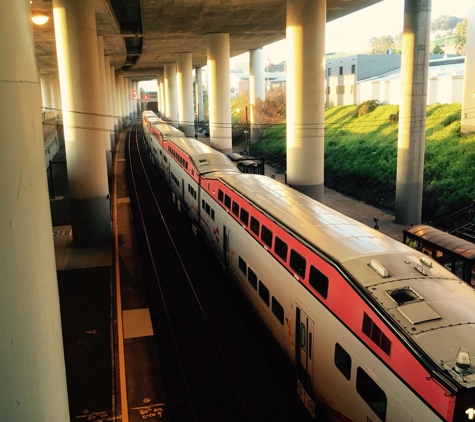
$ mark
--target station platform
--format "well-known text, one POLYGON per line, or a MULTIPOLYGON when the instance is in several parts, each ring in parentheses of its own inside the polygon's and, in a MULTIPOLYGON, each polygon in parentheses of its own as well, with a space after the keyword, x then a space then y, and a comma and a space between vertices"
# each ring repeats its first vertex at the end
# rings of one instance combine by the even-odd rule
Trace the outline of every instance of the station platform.
MULTIPOLYGON (((145 419, 152 421, 169 421, 164 390, 161 384, 161 377, 137 249, 127 186, 124 152, 125 138, 124 132, 119 139, 114 157, 114 176, 110 186, 114 245, 104 248, 73 248, 73 234, 70 222, 66 159, 63 145, 55 156, 50 187, 54 186, 55 197, 50 200, 52 216, 67 378, 71 421, 137 421, 145 419)), ((392 215, 325 188, 325 200, 326 204, 364 223, 373 226, 375 217, 379 218, 379 230, 401 241, 404 227, 394 223, 392 215)), ((283 183, 284 175, 278 174, 270 167, 266 165, 266 174, 283 183)))
POLYGON ((73 248, 73 232, 70 224, 69 199, 64 147, 55 156, 52 170, 55 199, 50 199, 60 302, 70 413, 70 421, 137 421, 145 419, 152 421, 169 421, 160 374, 152 329, 136 246, 127 185, 124 153, 125 137, 125 133, 120 138, 114 160, 114 178, 111 184, 111 202, 114 243, 111 247, 95 248, 73 248))

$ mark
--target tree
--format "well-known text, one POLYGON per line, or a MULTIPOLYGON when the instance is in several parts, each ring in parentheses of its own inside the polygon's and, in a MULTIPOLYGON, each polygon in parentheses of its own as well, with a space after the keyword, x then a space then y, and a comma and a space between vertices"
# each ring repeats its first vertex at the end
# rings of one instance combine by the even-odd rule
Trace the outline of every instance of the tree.
POLYGON ((440 16, 431 23, 431 31, 446 31, 454 29, 458 23, 462 21, 462 19, 454 16, 445 15, 441 15, 443 16, 440 16))
POLYGON ((444 52, 440 45, 438 44, 436 44, 433 49, 432 53, 435 54, 443 54, 444 52))
POLYGON ((285 124, 286 118, 286 86, 278 86, 267 91, 265 101, 258 99, 254 107, 254 111, 255 121, 259 123, 254 128, 259 131, 260 137, 264 136, 266 130, 273 125, 281 124, 285 124))
POLYGON ((369 42, 372 49, 372 54, 387 54, 387 50, 394 50, 395 46, 395 43, 393 37, 389 35, 385 35, 387 36, 380 36, 379 38, 375 37, 372 37, 369 42))
POLYGON ((465 55, 466 38, 467 32, 467 18, 465 18, 455 26, 455 48, 457 53, 463 55, 465 55))

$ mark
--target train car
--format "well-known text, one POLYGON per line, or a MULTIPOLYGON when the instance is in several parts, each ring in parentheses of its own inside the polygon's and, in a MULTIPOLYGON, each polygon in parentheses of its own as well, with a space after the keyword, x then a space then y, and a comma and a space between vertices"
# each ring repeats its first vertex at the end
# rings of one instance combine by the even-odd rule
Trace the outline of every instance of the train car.
POLYGON ((160 124, 166 123, 160 118, 152 111, 148 110, 143 112, 142 117, 143 139, 145 145, 150 152, 150 148, 151 150, 152 136, 150 130, 153 124, 159 123, 160 124))
MULTIPOLYGON (((311 414, 315 414, 315 400, 319 400, 336 421, 469 421, 475 419, 475 373, 471 358, 475 355, 475 291, 442 266, 413 249, 318 202, 266 176, 238 173, 231 162, 231 168, 201 171, 193 186, 197 189, 196 215, 203 233, 244 293, 295 365, 297 377, 297 391, 311 414)), ((191 161, 194 140, 187 139, 185 146, 171 140, 162 152, 179 164, 180 158, 175 157, 177 148, 182 159, 191 161)), ((201 161, 218 152, 204 151, 201 157, 195 156, 191 168, 197 171, 201 161)), ((188 171, 184 165, 176 168, 178 181, 188 171)), ((188 212, 193 212, 184 196, 188 212)), ((169 185, 176 184, 170 176, 169 185)))

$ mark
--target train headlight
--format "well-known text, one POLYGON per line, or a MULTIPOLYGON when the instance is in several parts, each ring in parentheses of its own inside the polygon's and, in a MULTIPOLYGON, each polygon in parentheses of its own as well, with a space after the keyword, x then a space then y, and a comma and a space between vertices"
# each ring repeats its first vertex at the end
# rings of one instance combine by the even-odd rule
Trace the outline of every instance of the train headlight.
POLYGON ((465 374, 472 373, 471 362, 470 356, 467 350, 461 347, 458 352, 457 354, 455 366, 455 371, 461 374, 465 374))

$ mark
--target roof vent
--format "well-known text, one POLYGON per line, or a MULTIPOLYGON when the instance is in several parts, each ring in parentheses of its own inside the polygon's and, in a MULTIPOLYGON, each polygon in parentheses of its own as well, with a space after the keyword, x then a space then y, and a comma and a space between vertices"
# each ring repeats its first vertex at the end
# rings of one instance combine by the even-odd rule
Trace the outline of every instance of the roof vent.
POLYGON ((395 289, 387 292, 392 299, 400 306, 409 302, 423 300, 423 298, 416 292, 411 288, 409 287, 404 287, 399 289, 395 289))

